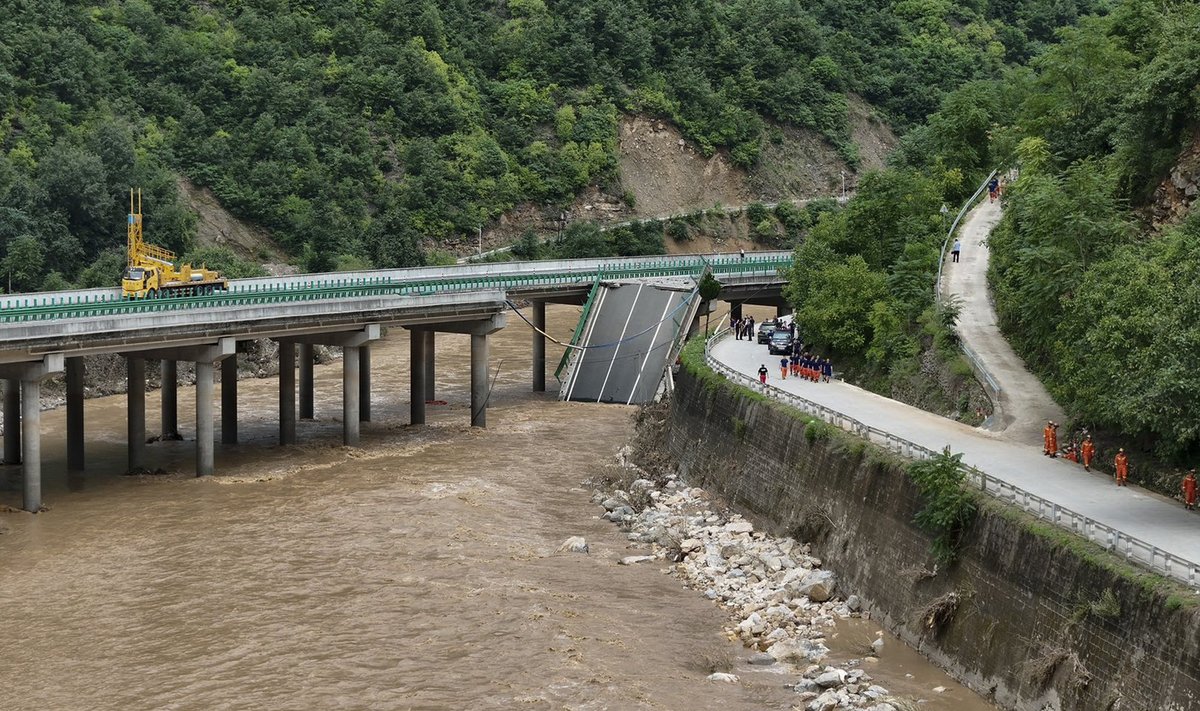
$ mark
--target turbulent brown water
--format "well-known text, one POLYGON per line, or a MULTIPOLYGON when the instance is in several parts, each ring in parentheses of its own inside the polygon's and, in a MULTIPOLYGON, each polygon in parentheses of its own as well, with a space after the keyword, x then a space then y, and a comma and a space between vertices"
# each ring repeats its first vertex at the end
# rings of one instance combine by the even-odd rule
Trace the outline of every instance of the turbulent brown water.
MULTIPOLYGON (((529 334, 516 319, 493 339, 491 366, 496 379, 485 431, 468 428, 468 338, 438 334, 438 396, 449 404, 430 408, 429 426, 408 427, 407 332, 397 329, 373 349, 373 423, 364 423, 361 448, 340 446, 340 366, 317 367, 317 420, 299 423, 300 446, 277 447, 276 381, 244 381, 239 384, 241 445, 217 448, 217 478, 193 479, 193 441, 149 444, 146 463, 168 475, 125 478, 125 402, 122 396, 87 401, 88 472, 65 478, 64 412, 43 413, 47 514, 0 513, 0 709, 329 709, 788 709, 795 700, 787 675, 744 666, 748 652, 722 635, 724 612, 655 567, 618 567, 615 562, 629 553, 624 536, 598 514, 581 482, 611 458, 632 432, 629 408, 565 403, 528 392, 529 334), (591 555, 554 554, 558 544, 573 534, 588 538, 591 555), (709 683, 703 677, 716 670, 737 672, 741 685, 709 683)), ((922 708, 950 711, 989 708, 914 654, 885 654, 871 674, 886 688, 909 686, 932 700, 922 708)), ((18 467, 0 467, 0 504, 19 505, 18 467)), ((569 335, 578 309, 550 308, 551 331, 569 335)), ((191 440, 192 388, 180 389, 180 427, 191 440)), ((147 400, 151 432, 157 421, 157 392, 147 400)))

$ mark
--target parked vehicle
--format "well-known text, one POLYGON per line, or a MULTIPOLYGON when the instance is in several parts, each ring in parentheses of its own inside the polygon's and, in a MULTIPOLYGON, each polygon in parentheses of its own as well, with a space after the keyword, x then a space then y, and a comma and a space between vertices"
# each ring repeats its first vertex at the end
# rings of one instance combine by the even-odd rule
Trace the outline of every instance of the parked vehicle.
POLYGON ((768 350, 771 355, 791 355, 793 343, 793 340, 788 330, 775 330, 770 334, 768 344, 768 350))
POLYGON ((776 319, 767 319, 760 323, 757 332, 757 344, 768 344, 771 335, 775 330, 778 323, 776 319))

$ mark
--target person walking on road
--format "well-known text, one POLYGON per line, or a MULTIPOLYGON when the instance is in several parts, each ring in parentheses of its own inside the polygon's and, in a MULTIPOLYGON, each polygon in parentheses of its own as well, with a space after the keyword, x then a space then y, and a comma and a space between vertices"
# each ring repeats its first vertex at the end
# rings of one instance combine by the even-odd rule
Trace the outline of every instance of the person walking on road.
POLYGON ((765 367, 765 364, 761 364, 758 371, 760 383, 766 384, 769 370, 765 367))
POLYGON ((1058 425, 1052 421, 1048 421, 1047 425, 1044 430, 1044 454, 1052 458, 1056 458, 1058 453, 1057 430, 1058 425))
POLYGON ((995 176, 988 181, 987 187, 989 192, 989 201, 994 203, 997 198, 999 191, 999 181, 995 176))
POLYGON ((745 332, 748 340, 755 341, 755 335, 754 330, 755 326, 755 322, 752 316, 746 318, 745 323, 745 332))
POLYGON ((786 380, 790 364, 789 358, 785 356, 786 357, 781 358, 780 364, 781 368, 781 378, 786 380))
POLYGON ((1090 435, 1086 435, 1082 444, 1081 445, 1081 453, 1082 461, 1085 471, 1090 471, 1090 466, 1095 453, 1095 445, 1090 435))
POLYGON ((1127 486, 1126 481, 1128 474, 1128 457, 1122 448, 1120 448, 1114 460, 1116 484, 1119 486, 1127 486))
POLYGON ((736 340, 742 340, 742 326, 741 319, 731 319, 731 327, 735 334, 736 340))
POLYGON ((956 238, 952 246, 951 254, 953 263, 958 263, 960 260, 961 243, 960 239, 956 238))
POLYGON ((1181 484, 1181 488, 1186 510, 1195 510, 1197 495, 1197 482, 1195 474, 1195 468, 1188 471, 1181 484))

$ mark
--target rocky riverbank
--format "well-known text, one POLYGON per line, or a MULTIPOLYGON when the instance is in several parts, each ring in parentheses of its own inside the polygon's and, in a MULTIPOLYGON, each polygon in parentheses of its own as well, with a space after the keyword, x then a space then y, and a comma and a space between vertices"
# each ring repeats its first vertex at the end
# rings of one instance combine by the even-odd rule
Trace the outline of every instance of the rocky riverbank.
MULTIPOLYGON (((726 609, 731 617, 726 633, 753 651, 749 665, 779 665, 797 694, 797 708, 812 711, 867 709, 871 711, 901 711, 914 702, 892 697, 886 689, 873 683, 864 666, 875 662, 883 647, 882 631, 861 657, 835 665, 824 663, 830 651, 826 643, 838 620, 855 617, 871 618, 855 594, 839 600, 835 595, 836 573, 822 567, 822 560, 812 555, 809 546, 788 538, 775 538, 754 530, 754 525, 709 496, 704 490, 688 486, 674 473, 649 473, 630 460, 631 448, 621 450, 616 468, 593 493, 593 501, 606 509, 602 517, 626 529, 630 542, 649 546, 649 554, 624 557, 621 564, 668 561, 670 574, 726 609)), ((731 670, 714 672, 708 678, 712 682, 738 683, 738 675, 731 670)))

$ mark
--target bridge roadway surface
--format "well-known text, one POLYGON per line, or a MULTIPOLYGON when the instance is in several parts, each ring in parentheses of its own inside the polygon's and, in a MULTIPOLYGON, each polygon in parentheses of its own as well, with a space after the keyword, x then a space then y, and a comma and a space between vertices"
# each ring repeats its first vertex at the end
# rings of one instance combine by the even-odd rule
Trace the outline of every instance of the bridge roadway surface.
POLYGON ((963 462, 988 474, 1165 550, 1189 561, 1200 562, 1200 513, 1186 511, 1180 503, 1132 486, 1119 489, 1110 477, 1096 472, 1085 472, 1080 464, 1044 457, 1040 448, 1010 441, 998 434, 974 428, 870 392, 844 382, 816 383, 795 379, 780 380, 779 358, 768 354, 765 346, 726 337, 714 345, 711 353, 718 362, 756 379, 760 364, 768 366, 768 384, 840 412, 867 424, 938 452, 946 446, 963 454, 963 462))
POLYGON ((791 251, 738 254, 681 255, 464 265, 233 280, 228 292, 204 296, 150 300, 125 301, 117 288, 0 296, 0 364, 36 361, 46 354, 82 355, 107 352, 129 352, 213 342, 224 336, 248 339, 346 331, 372 324, 429 325, 479 320, 505 311, 505 298, 581 303, 597 280, 698 276, 709 267, 731 294, 763 292, 764 286, 778 300, 779 270, 791 265, 791 251))

